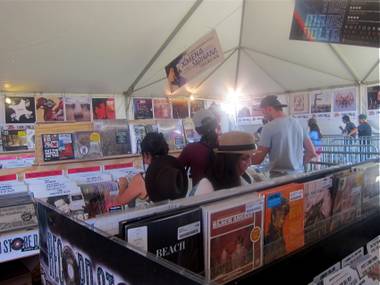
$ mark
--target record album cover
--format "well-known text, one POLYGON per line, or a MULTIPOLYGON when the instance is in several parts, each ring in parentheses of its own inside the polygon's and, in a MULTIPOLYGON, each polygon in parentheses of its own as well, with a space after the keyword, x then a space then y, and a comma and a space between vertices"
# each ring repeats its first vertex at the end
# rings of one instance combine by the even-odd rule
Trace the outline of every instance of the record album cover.
POLYGON ((203 255, 202 216, 202 210, 198 208, 179 213, 174 215, 150 218, 133 223, 126 223, 124 227, 125 235, 126 240, 131 244, 136 246, 157 256, 168 260, 196 273, 200 273, 204 272, 203 255))
POLYGON ((171 101, 172 105, 173 118, 176 119, 181 119, 189 117, 189 112, 188 101, 185 99, 176 99, 171 101))
POLYGON ((65 104, 66 121, 80 122, 85 121, 91 121, 91 98, 88 96, 72 96, 64 98, 65 104))
POLYGON ((171 117, 171 106, 169 100, 165 98, 160 98, 162 99, 153 99, 154 118, 159 119, 170 119, 171 117))
POLYGON ((190 114, 192 118, 194 114, 195 113, 199 111, 205 109, 205 101, 203 100, 191 100, 190 103, 190 114))
POLYGON ((263 255, 263 231, 264 201, 255 194, 250 194, 226 201, 218 202, 202 207, 203 215, 205 252, 205 271, 206 279, 221 284, 228 282, 262 265, 263 255))
POLYGON ((194 123, 192 119, 191 118, 187 118, 182 120, 183 124, 184 131, 187 144, 188 143, 192 143, 200 141, 201 137, 195 129, 194 123))
POLYGON ((181 120, 162 120, 158 121, 158 129, 160 133, 162 133, 165 139, 169 146, 170 151, 171 150, 182 149, 185 145, 185 141, 182 123, 181 120))
POLYGON ((1 132, 2 147, 4 151, 11 151, 26 150, 28 149, 27 134, 25 129, 9 130, 3 129, 1 132))
POLYGON ((50 161, 65 160, 74 158, 74 152, 72 134, 70 133, 63 133, 59 134, 42 134, 43 158, 46 162, 50 161))
POLYGON ((309 94, 305 93, 301 93, 297 94, 293 94, 292 99, 292 114, 305 114, 309 113, 309 94))
POLYGON ((109 119, 110 120, 114 120, 116 119, 115 108, 115 99, 113 98, 92 98, 92 102, 93 118, 95 120, 105 120, 109 119))
POLYGON ((5 103, 5 122, 8 124, 35 123, 36 119, 35 105, 35 101, 34 97, 16 97, 7 96, 4 101, 5 103))
POLYGON ((90 218, 96 217, 96 215, 103 214, 108 212, 114 208, 120 206, 116 198, 119 192, 117 183, 113 181, 106 181, 102 182, 87 184, 83 184, 79 185, 84 198, 85 205, 84 210, 85 214, 90 218))
POLYGON ((292 183, 263 191, 259 193, 265 196, 265 225, 264 248, 264 259, 266 264, 287 254, 303 246, 304 244, 304 205, 303 184, 292 183))
POLYGON ((331 218, 332 198, 331 198, 332 176, 322 178, 304 183, 304 216, 305 238, 305 244, 311 243, 311 242, 319 240, 324 236, 329 233, 331 218))
POLYGON ((133 101, 134 112, 134 116, 135 120, 142 119, 152 119, 153 117, 153 112, 152 99, 146 99, 138 98, 134 98, 133 101))
POLYGON ((64 121, 64 104, 63 97, 61 96, 55 96, 51 95, 47 96, 39 95, 36 98, 37 123, 38 122, 55 122, 64 121))
POLYGON ((127 120, 118 119, 120 120, 108 120, 98 121, 94 122, 94 129, 100 133, 101 139, 101 143, 103 156, 109 156, 130 154, 132 152, 131 145, 130 133, 128 124, 127 120))
POLYGON ((101 136, 99 132, 78 132, 74 133, 73 138, 74 136, 74 145, 75 157, 79 159, 94 159, 102 157, 101 138, 101 136))
POLYGON ((333 199, 331 231, 333 231, 339 228, 352 223, 358 219, 361 215, 361 194, 363 183, 363 172, 349 172, 345 171, 345 172, 335 174, 333 179, 333 183, 332 194, 333 199))

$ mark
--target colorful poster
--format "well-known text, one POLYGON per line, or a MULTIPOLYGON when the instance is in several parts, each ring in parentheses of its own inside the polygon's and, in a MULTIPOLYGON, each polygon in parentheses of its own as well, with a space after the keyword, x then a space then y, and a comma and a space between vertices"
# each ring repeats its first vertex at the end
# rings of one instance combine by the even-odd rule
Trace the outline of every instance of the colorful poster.
POLYGON ((35 123, 36 119, 35 105, 35 101, 34 97, 15 97, 7 96, 5 99, 5 122, 9 124, 35 123))
POLYGON ((319 118, 330 118, 332 109, 331 102, 332 95, 330 90, 323 91, 319 90, 320 91, 314 91, 309 94, 310 96, 310 107, 311 113, 316 114, 315 116, 319 118))
POLYGON ((353 87, 351 88, 347 88, 334 90, 334 109, 333 107, 334 112, 351 112, 356 111, 356 89, 357 88, 353 87))
POLYGON ((169 63, 165 68, 166 75, 168 80, 170 92, 173 92, 209 68, 222 62, 224 58, 224 54, 221 47, 216 31, 214 30, 201 38, 186 50, 169 63))
POLYGON ((373 110, 380 109, 380 85, 375 85, 377 86, 372 86, 367 88, 367 94, 368 106, 368 110, 373 110))
POLYGON ((189 117, 188 102, 186 99, 175 99, 177 100, 172 100, 172 106, 173 118, 176 119, 183 119, 189 117))
POLYGON ((36 97, 36 106, 37 118, 37 122, 51 122, 64 121, 64 104, 63 97, 61 96, 54 96, 50 95, 48 96, 40 95, 36 97))
POLYGON ((300 93, 298 94, 294 94, 291 96, 292 100, 291 108, 292 110, 292 114, 305 114, 309 113, 309 95, 306 93, 300 93))
POLYGON ((191 100, 190 103, 190 114, 192 118, 194 114, 195 113, 199 111, 205 109, 205 101, 203 100, 191 100))
POLYGON ((43 134, 42 137, 43 153, 43 157, 44 161, 53 161, 70 159, 74 159, 74 152, 72 134, 68 133, 63 133, 59 134, 43 134))
POLYGON ((380 22, 378 18, 378 13, 379 7, 377 1, 365 0, 359 1, 355 0, 333 1, 327 0, 296 0, 290 36, 290 40, 298 40, 322 42, 335 43, 374 47, 380 47, 380 40, 379 33, 372 31, 378 31, 380 27, 380 22))
POLYGON ((65 97, 64 99, 65 103, 65 107, 66 119, 68 121, 78 122, 85 121, 91 121, 91 98, 87 96, 74 96, 70 97, 65 97))
POLYGON ((163 99, 153 99, 154 118, 159 119, 170 119, 171 117, 171 106, 169 100, 165 98, 161 98, 163 99))
POLYGON ((93 118, 95 120, 104 120, 108 119, 112 120, 116 119, 115 110, 115 99, 113 98, 92 98, 92 102, 93 118))
POLYGON ((153 118, 153 114, 152 99, 145 99, 139 98, 141 99, 136 98, 134 100, 133 98, 134 113, 134 117, 136 120, 141 119, 151 119, 153 118))

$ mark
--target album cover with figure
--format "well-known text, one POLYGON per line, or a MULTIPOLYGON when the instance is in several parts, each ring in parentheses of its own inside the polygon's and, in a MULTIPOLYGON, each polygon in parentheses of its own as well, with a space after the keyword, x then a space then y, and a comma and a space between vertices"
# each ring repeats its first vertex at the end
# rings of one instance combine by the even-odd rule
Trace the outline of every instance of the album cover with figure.
POLYGON ((265 222, 264 245, 264 254, 265 264, 266 264, 287 254, 303 246, 304 242, 304 184, 292 183, 262 191, 260 194, 265 196, 265 222))
POLYGON ((77 132, 73 134, 74 138, 74 143, 75 157, 78 159, 94 159, 99 158, 103 156, 102 152, 101 141, 101 136, 99 132, 95 132, 87 131, 85 132, 77 132))
POLYGON ((264 200, 255 193, 224 201, 218 202, 202 207, 203 215, 205 255, 205 273, 206 279, 221 284, 226 283, 236 278, 261 266, 263 259, 263 234, 264 200))

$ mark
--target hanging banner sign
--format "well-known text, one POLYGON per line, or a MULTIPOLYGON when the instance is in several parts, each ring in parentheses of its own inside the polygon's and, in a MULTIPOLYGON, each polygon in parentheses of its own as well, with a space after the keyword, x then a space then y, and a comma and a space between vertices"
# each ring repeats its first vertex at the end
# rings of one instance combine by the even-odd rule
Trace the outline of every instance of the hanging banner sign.
POLYGON ((326 0, 296 0, 290 35, 290 40, 300 40, 333 43, 375 47, 380 47, 380 36, 379 32, 380 26, 380 20, 378 12, 379 7, 377 1, 369 0, 363 0, 359 1, 355 0, 336 1, 326 0))
POLYGON ((224 56, 216 31, 214 30, 204 36, 168 64, 165 68, 165 70, 169 84, 170 91, 172 92, 181 87, 201 73, 205 71, 205 70, 222 62, 224 58, 224 56))

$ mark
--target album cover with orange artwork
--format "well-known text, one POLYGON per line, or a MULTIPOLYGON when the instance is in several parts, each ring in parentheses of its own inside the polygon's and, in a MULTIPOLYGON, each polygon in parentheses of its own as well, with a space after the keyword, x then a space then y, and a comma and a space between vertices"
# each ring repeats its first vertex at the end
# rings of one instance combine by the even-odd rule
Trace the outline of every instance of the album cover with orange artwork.
POLYGON ((264 243, 264 263, 266 264, 287 254, 303 246, 304 244, 304 205, 303 184, 291 183, 260 192, 260 194, 265 195, 265 220, 264 243))
POLYGON ((263 235, 264 200, 256 194, 249 194, 237 198, 215 203, 202 207, 204 224, 205 264, 205 275, 207 280, 222 284, 230 281, 262 265, 263 235))

